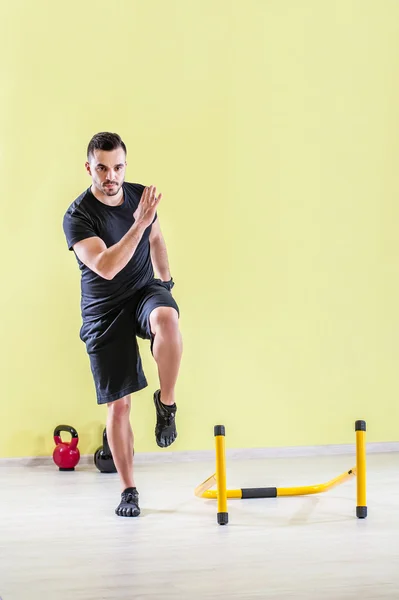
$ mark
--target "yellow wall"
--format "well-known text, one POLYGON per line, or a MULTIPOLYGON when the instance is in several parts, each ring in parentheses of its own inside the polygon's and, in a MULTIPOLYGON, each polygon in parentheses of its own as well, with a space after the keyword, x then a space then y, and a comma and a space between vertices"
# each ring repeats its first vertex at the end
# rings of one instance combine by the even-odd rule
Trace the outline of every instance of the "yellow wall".
MULTIPOLYGON (((171 0, 62 2, 18 0, 2 5, 0 121, 1 199, 1 351, 0 457, 50 454, 54 426, 64 421, 79 429, 81 452, 92 452, 99 444, 107 409, 97 407, 88 360, 80 339, 79 272, 73 255, 67 251, 61 220, 68 205, 90 184, 84 169, 86 144, 100 130, 118 131, 128 144, 128 180, 157 185, 164 195, 160 215, 176 283, 175 295, 181 307, 185 350, 178 390, 180 435, 172 450, 212 448, 214 423, 226 424, 230 448, 343 443, 353 441, 353 420, 367 419, 370 441, 398 440, 399 277, 399 142, 398 127, 399 3, 394 0, 246 0, 171 0)), ((133 413, 137 451, 156 451, 152 394, 158 381, 147 343, 140 343, 150 386, 135 397, 133 413)))

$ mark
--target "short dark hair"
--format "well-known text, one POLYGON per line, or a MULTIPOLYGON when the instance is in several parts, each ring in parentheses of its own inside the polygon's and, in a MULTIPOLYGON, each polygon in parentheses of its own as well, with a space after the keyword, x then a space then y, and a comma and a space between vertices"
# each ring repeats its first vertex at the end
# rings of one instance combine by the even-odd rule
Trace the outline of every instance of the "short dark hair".
POLYGON ((111 151, 118 148, 122 148, 127 155, 126 145, 118 134, 114 133, 106 132, 101 132, 94 135, 90 141, 88 145, 87 152, 87 157, 89 161, 91 155, 94 155, 94 151, 97 150, 111 151))

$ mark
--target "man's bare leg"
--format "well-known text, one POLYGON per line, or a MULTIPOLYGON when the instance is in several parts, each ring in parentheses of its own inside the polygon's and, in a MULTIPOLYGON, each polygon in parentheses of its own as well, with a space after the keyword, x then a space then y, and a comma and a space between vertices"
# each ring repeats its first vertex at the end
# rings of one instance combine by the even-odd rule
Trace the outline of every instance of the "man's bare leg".
POLYGON ((154 358, 157 363, 160 385, 160 389, 154 395, 154 401, 157 412, 156 440, 159 447, 167 447, 175 441, 177 434, 175 423, 176 406, 175 401, 175 387, 178 375, 182 353, 182 340, 179 328, 177 311, 171 307, 158 307, 151 312, 150 319, 151 330, 154 337, 152 351, 154 358))
POLYGON ((107 431, 107 436, 113 459, 120 478, 122 490, 122 500, 115 512, 120 516, 137 516, 141 513, 138 506, 138 494, 135 486, 133 470, 133 450, 134 438, 132 428, 130 422, 130 414, 131 400, 129 395, 108 404, 107 431))

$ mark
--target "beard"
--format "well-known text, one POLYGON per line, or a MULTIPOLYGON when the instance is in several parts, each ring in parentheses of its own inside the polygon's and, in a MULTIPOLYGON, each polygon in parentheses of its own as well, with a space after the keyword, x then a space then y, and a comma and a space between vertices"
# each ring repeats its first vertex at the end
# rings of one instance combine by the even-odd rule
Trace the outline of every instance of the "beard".
POLYGON ((123 181, 119 183, 113 182, 108 182, 108 184, 104 183, 101 187, 101 191, 106 195, 110 197, 114 196, 118 194, 123 184, 123 181), (110 187, 109 184, 113 184, 110 187))

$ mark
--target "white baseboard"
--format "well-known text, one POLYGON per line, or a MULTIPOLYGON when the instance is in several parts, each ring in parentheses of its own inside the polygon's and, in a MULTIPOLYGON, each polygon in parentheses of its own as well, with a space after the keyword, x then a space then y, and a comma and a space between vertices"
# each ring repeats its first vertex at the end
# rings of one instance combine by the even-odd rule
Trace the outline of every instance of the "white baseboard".
MULTIPOLYGON (((355 444, 343 444, 339 445, 308 446, 290 447, 256 448, 231 449, 226 448, 226 460, 242 460, 259 459, 309 457, 340 455, 351 455, 355 456, 356 451, 355 444)), ((135 458, 137 463, 178 462, 203 461, 214 460, 216 453, 212 450, 198 451, 155 453, 145 453, 137 454, 135 458)), ((386 453, 399 452, 399 442, 378 442, 376 443, 367 443, 366 448, 367 454, 386 453)))
MULTIPOLYGON (((344 455, 355 455, 355 444, 341 444, 337 445, 307 446, 262 448, 226 449, 226 460, 233 460, 267 459, 278 458, 317 457, 323 456, 344 455)), ((135 453, 135 464, 157 463, 214 461, 215 454, 213 450, 200 450, 196 451, 173 451, 142 453, 135 453)), ((34 457, 0 458, 0 467, 15 465, 27 467, 45 465, 52 462, 52 456, 45 457, 34 457)), ((399 452, 399 442, 373 442, 366 445, 366 454, 388 453, 399 452)), ((93 454, 82 455, 79 464, 88 465, 93 465, 93 454)))

